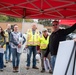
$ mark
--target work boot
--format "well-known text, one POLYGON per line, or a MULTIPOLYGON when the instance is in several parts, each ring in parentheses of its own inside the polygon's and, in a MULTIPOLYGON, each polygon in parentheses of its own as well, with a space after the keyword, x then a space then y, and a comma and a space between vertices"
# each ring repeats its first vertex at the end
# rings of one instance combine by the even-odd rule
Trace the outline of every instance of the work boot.
POLYGON ((3 72, 3 69, 0 69, 1 72, 3 72))
POLYGON ((8 61, 6 59, 6 63, 8 63, 8 61))
POLYGON ((4 67, 5 69, 6 65, 4 65, 4 67))
POLYGON ((45 70, 46 69, 42 68, 41 73, 45 72, 45 70))
POLYGON ((16 68, 14 66, 13 68, 13 72, 16 72, 16 68))
POLYGON ((26 69, 29 70, 29 66, 27 66, 26 69))
POLYGON ((35 69, 39 69, 36 65, 34 68, 34 66, 31 68, 35 69))
POLYGON ((18 72, 18 67, 15 67, 16 72, 18 72))
POLYGON ((49 70, 49 73, 52 74, 53 74, 52 70, 49 70))

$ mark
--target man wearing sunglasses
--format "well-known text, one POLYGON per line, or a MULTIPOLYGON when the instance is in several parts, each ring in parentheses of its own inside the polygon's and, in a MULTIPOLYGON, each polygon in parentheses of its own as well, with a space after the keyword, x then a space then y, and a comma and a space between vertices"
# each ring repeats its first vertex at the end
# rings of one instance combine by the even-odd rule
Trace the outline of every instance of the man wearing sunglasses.
POLYGON ((70 33, 73 32, 76 28, 76 23, 70 27, 66 29, 59 29, 59 22, 57 21, 53 21, 52 24, 51 29, 52 33, 49 38, 49 42, 46 53, 45 54, 45 59, 50 51, 51 55, 51 59, 52 71, 54 70, 54 67, 57 54, 59 43, 61 41, 62 41, 66 40, 66 36, 70 33))

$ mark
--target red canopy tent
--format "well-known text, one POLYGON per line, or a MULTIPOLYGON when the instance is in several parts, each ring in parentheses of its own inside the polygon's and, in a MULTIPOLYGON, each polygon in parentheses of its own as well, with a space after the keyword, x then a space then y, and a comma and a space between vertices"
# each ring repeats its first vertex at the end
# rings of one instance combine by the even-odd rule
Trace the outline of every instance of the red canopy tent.
POLYGON ((74 24, 75 22, 76 24, 76 20, 60 20, 59 22, 60 26, 61 24, 65 25, 69 25, 70 26, 74 24))
POLYGON ((76 0, 0 0, 0 14, 10 15, 11 16, 23 18, 28 18, 31 19, 29 18, 38 19, 76 19, 76 0))

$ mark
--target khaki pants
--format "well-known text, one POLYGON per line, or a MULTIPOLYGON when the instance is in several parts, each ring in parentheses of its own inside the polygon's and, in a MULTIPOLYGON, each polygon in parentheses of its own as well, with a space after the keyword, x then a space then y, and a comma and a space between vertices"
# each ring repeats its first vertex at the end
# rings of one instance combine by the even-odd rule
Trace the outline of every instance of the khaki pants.
MULTIPOLYGON (((41 66, 43 70, 44 68, 44 63, 43 65, 44 61, 44 56, 46 52, 46 50, 41 50, 41 66)), ((51 54, 49 53, 47 58, 50 60, 48 61, 51 62, 51 54)), ((50 62, 50 67, 51 67, 51 63, 50 62)))

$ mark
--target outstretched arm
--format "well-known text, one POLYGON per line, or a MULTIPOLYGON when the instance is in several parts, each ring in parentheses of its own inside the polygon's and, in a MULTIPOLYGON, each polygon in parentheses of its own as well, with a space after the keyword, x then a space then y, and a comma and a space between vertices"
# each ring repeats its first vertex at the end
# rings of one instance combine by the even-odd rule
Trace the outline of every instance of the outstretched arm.
POLYGON ((74 31, 76 28, 76 23, 74 24, 72 24, 74 25, 69 28, 63 30, 63 35, 67 35, 74 31))

